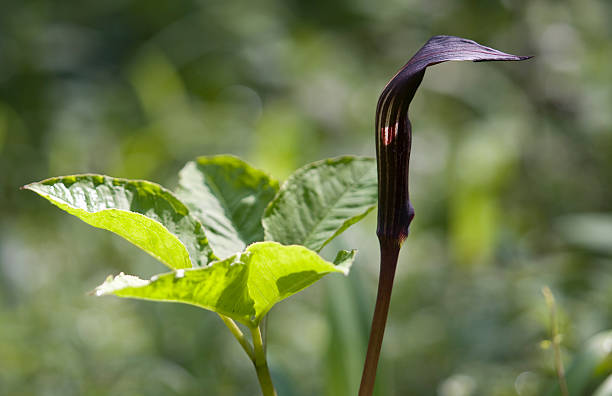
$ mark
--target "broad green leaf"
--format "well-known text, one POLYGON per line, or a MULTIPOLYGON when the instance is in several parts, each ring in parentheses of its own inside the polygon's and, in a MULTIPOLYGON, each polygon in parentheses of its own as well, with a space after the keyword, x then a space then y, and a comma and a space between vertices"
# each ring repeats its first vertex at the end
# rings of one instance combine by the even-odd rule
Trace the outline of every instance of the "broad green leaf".
POLYGON ((265 240, 272 240, 287 245, 296 244, 305 246, 318 252, 330 241, 364 216, 375 207, 377 198, 377 173, 375 160, 371 158, 341 157, 312 163, 296 171, 282 186, 278 194, 266 209, 262 220, 265 232, 265 240))
POLYGON ((210 157, 198 157, 195 162, 190 162, 181 170, 177 195, 185 203, 206 229, 210 244, 217 255, 223 258, 244 250, 247 245, 264 240, 264 232, 261 223, 261 218, 266 207, 278 192, 278 182, 238 158, 226 155, 210 157))
POLYGON ((301 246, 284 246, 274 242, 260 242, 251 245, 242 253, 214 263, 205 268, 181 270, 171 273, 155 276, 150 280, 143 280, 136 277, 122 274, 109 279, 95 290, 95 295, 104 295, 113 294, 118 296, 160 301, 179 302, 195 305, 225 315, 251 327, 257 326, 263 317, 275 304, 307 287, 329 273, 348 273, 348 268, 356 252, 341 252, 337 258, 338 266, 326 261, 313 251, 301 246))
POLYGON ((201 224, 189 214, 189 209, 168 191, 157 184, 145 181, 120 179, 101 175, 75 175, 53 178, 24 186, 24 188, 34 191, 60 208, 93 226, 111 231, 123 237, 173 269, 188 268, 195 266, 202 266, 215 259, 201 224))

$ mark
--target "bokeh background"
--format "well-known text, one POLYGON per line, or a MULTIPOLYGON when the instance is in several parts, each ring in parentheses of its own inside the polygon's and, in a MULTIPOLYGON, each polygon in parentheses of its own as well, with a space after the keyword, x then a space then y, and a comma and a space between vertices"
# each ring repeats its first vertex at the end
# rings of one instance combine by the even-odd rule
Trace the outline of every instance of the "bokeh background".
MULTIPOLYGON (((590 395, 611 372, 612 341, 594 342, 592 336, 612 327, 612 3, 604 0, 525 1, 371 0, 154 1, 134 0, 81 1, 2 0, 0 7, 0 395, 256 395, 260 391, 250 362, 216 315, 190 306, 91 297, 86 294, 110 274, 122 271, 147 277, 166 268, 119 237, 86 225, 18 187, 50 176, 89 172, 153 180, 173 189, 181 165, 199 155, 234 153, 281 179, 306 162, 346 154, 374 156, 373 121, 376 102, 383 85, 432 34, 456 34, 511 53, 537 55, 523 63, 449 63, 429 69, 410 111, 415 132, 410 183, 417 215, 401 256, 378 382, 378 395, 544 395, 555 382, 550 317, 541 289, 548 285, 556 296, 562 356, 572 381, 583 381, 573 396, 590 395)), ((268 340, 271 368, 281 396, 356 395, 376 288, 378 252, 374 213, 339 239, 333 248, 358 248, 361 252, 349 278, 329 277, 276 307, 270 315, 268 340)))

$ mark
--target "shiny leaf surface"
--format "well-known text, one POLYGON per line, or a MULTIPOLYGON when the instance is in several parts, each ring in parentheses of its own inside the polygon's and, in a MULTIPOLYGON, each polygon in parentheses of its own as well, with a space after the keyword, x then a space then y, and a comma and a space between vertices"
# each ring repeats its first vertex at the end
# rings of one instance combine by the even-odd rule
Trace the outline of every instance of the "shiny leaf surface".
POLYGON ((159 260, 169 267, 175 269, 202 266, 215 258, 209 245, 202 225, 190 214, 189 209, 171 193, 159 185, 146 181, 119 179, 101 175, 76 175, 53 178, 24 186, 25 189, 32 190, 63 210, 79 218, 92 226, 108 230, 121 236, 159 260))

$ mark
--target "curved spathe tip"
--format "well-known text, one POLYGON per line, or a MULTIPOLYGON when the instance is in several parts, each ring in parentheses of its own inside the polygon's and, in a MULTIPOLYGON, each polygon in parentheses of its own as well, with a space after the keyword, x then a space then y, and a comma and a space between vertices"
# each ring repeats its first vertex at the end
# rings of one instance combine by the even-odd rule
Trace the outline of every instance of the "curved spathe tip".
POLYGON ((531 56, 520 56, 507 53, 480 44, 472 40, 453 36, 440 35, 431 37, 389 82, 385 87, 379 99, 376 114, 376 133, 379 189, 378 224, 377 232, 380 238, 401 242, 408 234, 409 225, 415 213, 409 199, 408 175, 412 133, 410 121, 408 117, 408 108, 422 80, 427 67, 447 61, 471 61, 475 62, 498 61, 521 61, 531 58, 531 56))

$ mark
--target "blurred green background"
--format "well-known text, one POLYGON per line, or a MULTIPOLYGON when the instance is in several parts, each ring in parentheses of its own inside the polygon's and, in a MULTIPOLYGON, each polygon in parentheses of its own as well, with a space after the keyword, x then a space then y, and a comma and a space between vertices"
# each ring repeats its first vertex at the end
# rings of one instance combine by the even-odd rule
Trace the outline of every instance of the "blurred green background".
MULTIPOLYGON (((410 110, 414 134, 410 184, 417 215, 401 256, 380 369, 378 395, 541 395, 554 383, 553 352, 545 341, 550 338, 550 319, 541 288, 549 285, 557 299, 564 362, 568 367, 594 334, 612 328, 612 3, 605 0, 526 1, 370 0, 155 1, 131 0, 84 1, 2 0, 0 9, 0 395, 255 395, 259 392, 255 374, 242 350, 214 314, 188 306, 91 297, 86 294, 112 273, 123 271, 145 277, 165 270, 161 264, 117 236, 87 226, 19 186, 51 176, 87 172, 153 180, 173 189, 181 165, 199 155, 233 153, 282 179, 306 162, 344 154, 374 155, 373 119, 377 98, 385 83, 432 34, 461 35, 507 52, 537 56, 524 63, 450 63, 430 68, 410 110)), ((332 248, 358 248, 361 252, 349 278, 329 277, 272 310, 269 323, 270 365, 281 396, 354 395, 358 388, 377 279, 378 251, 374 213, 339 239, 332 248)), ((598 360, 583 370, 583 386, 573 396, 590 394, 611 371, 612 338, 594 345, 598 360)))

